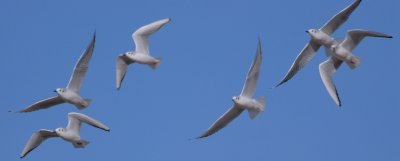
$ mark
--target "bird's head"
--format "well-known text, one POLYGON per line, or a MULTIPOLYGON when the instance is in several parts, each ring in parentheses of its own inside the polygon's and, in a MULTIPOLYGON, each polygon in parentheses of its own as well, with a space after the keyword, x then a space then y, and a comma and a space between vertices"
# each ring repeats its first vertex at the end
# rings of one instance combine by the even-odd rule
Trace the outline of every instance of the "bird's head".
POLYGON ((233 102, 236 103, 240 100, 240 96, 233 96, 232 99, 233 102))
POLYGON ((60 94, 64 92, 66 90, 63 88, 58 88, 53 91, 56 92, 58 94, 60 94))
POLYGON ((54 131, 59 135, 61 134, 64 133, 65 129, 63 128, 58 128, 54 131))
POLYGON ((305 32, 308 33, 311 37, 315 37, 319 32, 319 30, 317 29, 310 29, 305 32))

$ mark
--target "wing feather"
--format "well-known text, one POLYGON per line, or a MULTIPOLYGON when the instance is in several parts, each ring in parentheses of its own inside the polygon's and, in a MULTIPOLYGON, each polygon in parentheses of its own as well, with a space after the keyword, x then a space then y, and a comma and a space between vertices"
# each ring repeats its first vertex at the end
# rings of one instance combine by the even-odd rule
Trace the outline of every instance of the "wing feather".
POLYGON ((58 137, 58 134, 57 136, 56 132, 50 130, 42 129, 32 134, 32 135, 28 141, 20 155, 20 158, 22 158, 26 156, 29 153, 36 148, 44 141, 49 138, 54 137, 58 137))
POLYGON ((94 50, 96 34, 94 33, 93 37, 90 43, 87 48, 83 53, 79 59, 77 63, 74 68, 73 73, 67 86, 67 89, 70 89, 78 93, 79 93, 81 86, 83 83, 84 77, 88 69, 88 66, 94 50))
POLYGON ((308 64, 310 60, 314 57, 315 53, 317 52, 321 45, 320 45, 315 42, 311 40, 310 42, 306 44, 306 45, 300 53, 296 58, 289 70, 285 76, 281 81, 281 82, 276 85, 275 87, 277 87, 281 85, 289 80, 300 70, 306 65, 308 64))
POLYGON ((172 20, 170 18, 166 18, 166 19, 159 20, 151 23, 147 25, 141 27, 132 34, 132 37, 134 41, 135 45, 135 51, 136 53, 145 54, 149 54, 149 44, 148 40, 150 35, 157 31, 166 24, 172 20))
POLYGON ((234 106, 233 106, 216 121, 212 124, 208 130, 200 136, 196 138, 198 139, 202 138, 207 137, 215 133, 226 126, 233 120, 237 117, 242 113, 244 109, 234 106))
POLYGON ((90 125, 101 129, 106 131, 110 131, 110 130, 107 126, 96 120, 86 115, 79 113, 74 112, 70 112, 68 115, 69 123, 68 121, 67 129, 70 130, 77 132, 79 135, 80 131, 80 127, 82 122, 86 123, 90 125))
POLYGON ((65 102, 61 97, 57 96, 43 100, 39 101, 29 106, 24 109, 23 109, 18 112, 30 112, 34 111, 48 108, 65 102))
POLYGON ((348 51, 352 51, 364 38, 368 36, 371 37, 379 37, 388 38, 392 38, 392 36, 385 34, 377 32, 364 30, 349 30, 345 39, 342 43, 341 46, 348 50, 348 51))
POLYGON ((336 87, 334 83, 332 78, 337 69, 339 68, 343 61, 333 57, 330 57, 330 58, 319 65, 319 68, 321 79, 323 82, 329 94, 333 100, 336 104, 336 105, 341 106, 341 101, 336 87))
POLYGON ((246 79, 245 84, 242 90, 241 95, 251 98, 252 98, 254 93, 256 89, 257 79, 258 81, 260 71, 260 67, 262 62, 262 58, 261 43, 259 39, 258 44, 256 54, 253 61, 251 66, 248 72, 246 79))
POLYGON ((331 18, 320 30, 329 35, 336 31, 350 16, 354 10, 358 7, 361 2, 361 0, 355 0, 354 2, 344 9, 331 18))

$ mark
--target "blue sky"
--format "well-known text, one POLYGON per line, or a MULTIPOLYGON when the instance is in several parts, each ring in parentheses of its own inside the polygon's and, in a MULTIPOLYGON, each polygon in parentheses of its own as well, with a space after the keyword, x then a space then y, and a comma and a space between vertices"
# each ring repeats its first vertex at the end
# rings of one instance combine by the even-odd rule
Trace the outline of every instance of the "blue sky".
POLYGON ((0 125, 2 129, 0 149, 0 160, 19 160, 19 154, 32 133, 39 129, 53 129, 66 126, 68 112, 81 112, 101 121, 112 129, 109 133, 84 125, 80 135, 91 142, 85 149, 74 149, 71 144, 59 139, 49 139, 27 156, 24 160, 86 161, 91 160, 192 161, 267 161, 335 161, 374 160, 399 161, 400 129, 399 77, 397 72, 400 68, 399 58, 400 1, 392 0, 373 1, 364 0, 346 23, 334 33, 334 37, 343 38, 348 29, 364 29, 377 31, 393 35, 394 39, 366 38, 353 52, 362 58, 361 66, 353 71, 344 65, 339 69, 334 78, 343 103, 342 109, 337 107, 326 92, 319 75, 318 64, 325 59, 324 50, 320 50, 311 62, 290 81, 278 88, 269 89, 283 78, 296 56, 310 38, 304 31, 310 28, 320 28, 326 21, 353 1, 349 0, 331 1, 309 0, 300 1, 262 0, 247 1, 243 0, 200 1, 180 0, 112 1, 79 0, 63 1, 42 0, 38 1, 2 0, 0 4, 0 72, 1 76, 0 125), (250 120, 245 112, 227 127, 209 138, 198 140, 193 139, 202 133, 232 105, 231 97, 240 93, 249 67, 255 53, 258 35, 261 39, 264 57, 261 72, 255 97, 267 96, 267 110, 254 120, 250 120), (98 34, 95 49, 81 92, 82 96, 93 99, 92 103, 87 109, 80 111, 70 104, 64 104, 45 110, 23 114, 11 112, 21 109, 37 101, 54 95, 53 89, 66 86, 76 61, 89 42, 94 31, 98 34), (172 18, 171 22, 151 37, 151 54, 164 60, 156 71, 140 64, 130 66, 121 91, 115 90, 115 65, 117 56, 134 48, 131 33, 141 26, 162 18, 172 18))

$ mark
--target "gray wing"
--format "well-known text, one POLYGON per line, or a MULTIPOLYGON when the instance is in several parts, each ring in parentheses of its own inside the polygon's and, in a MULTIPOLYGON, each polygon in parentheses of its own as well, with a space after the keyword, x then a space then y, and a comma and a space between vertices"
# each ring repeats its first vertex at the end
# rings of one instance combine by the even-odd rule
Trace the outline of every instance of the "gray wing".
POLYGON ((257 79, 258 81, 260 71, 260 67, 262 62, 262 58, 261 43, 259 38, 256 54, 255 57, 249 70, 246 79, 245 84, 242 90, 241 95, 251 98, 252 98, 254 93, 256 89, 257 79))
POLYGON ((49 108, 49 107, 63 103, 65 103, 65 102, 61 97, 57 96, 50 98, 43 100, 42 100, 31 105, 26 108, 19 111, 20 112, 30 112, 43 109, 49 108))
POLYGON ((244 109, 233 106, 225 113, 215 122, 211 126, 207 131, 197 138, 198 139, 210 136, 211 135, 223 128, 242 113, 244 109))
POLYGON ((84 78, 85 75, 88 69, 89 62, 92 56, 92 54, 94 50, 96 34, 94 33, 93 37, 89 45, 86 50, 82 54, 74 68, 73 73, 67 86, 67 89, 70 89, 78 93, 83 82, 84 78))
POLYGON ((300 53, 296 58, 289 70, 281 82, 277 85, 274 87, 277 87, 281 85, 289 80, 301 69, 306 65, 308 64, 310 60, 314 57, 315 53, 317 52, 321 45, 320 45, 315 42, 311 40, 303 49, 300 53))
POLYGON ((364 38, 368 36, 371 37, 377 37, 388 38, 392 38, 392 36, 385 34, 377 32, 364 30, 349 30, 345 39, 342 43, 341 46, 348 50, 348 51, 352 51, 362 40, 364 38))
POLYGON ((361 2, 361 0, 355 0, 353 3, 341 11, 329 20, 320 30, 329 35, 336 31, 349 17, 354 10, 358 7, 361 2))
POLYGON ((107 126, 96 120, 86 115, 79 113, 74 112, 70 112, 68 115, 68 119, 69 121, 66 129, 69 130, 71 130, 79 134, 80 132, 80 127, 82 122, 86 123, 90 125, 101 129, 106 131, 110 131, 110 130, 107 126))
POLYGON ((26 156, 26 155, 37 147, 44 141, 49 138, 54 137, 58 137, 58 135, 53 131, 43 129, 34 133, 30 138, 24 148, 20 155, 20 158, 22 158, 26 156))
POLYGON ((134 63, 124 55, 120 55, 117 59, 116 70, 116 86, 117 90, 119 90, 121 86, 122 82, 125 77, 126 71, 127 73, 128 65, 132 63, 134 63))
POLYGON ((319 69, 321 78, 329 94, 333 100, 336 104, 336 105, 341 106, 341 100, 340 100, 338 92, 332 78, 337 69, 339 68, 343 61, 333 57, 330 57, 330 58, 319 65, 319 69))
POLYGON ((149 54, 149 44, 148 39, 150 35, 157 31, 166 24, 172 20, 170 18, 166 18, 166 19, 159 20, 151 23, 147 25, 143 26, 137 30, 132 34, 132 37, 134 41, 135 45, 135 52, 138 53, 145 54, 149 54))

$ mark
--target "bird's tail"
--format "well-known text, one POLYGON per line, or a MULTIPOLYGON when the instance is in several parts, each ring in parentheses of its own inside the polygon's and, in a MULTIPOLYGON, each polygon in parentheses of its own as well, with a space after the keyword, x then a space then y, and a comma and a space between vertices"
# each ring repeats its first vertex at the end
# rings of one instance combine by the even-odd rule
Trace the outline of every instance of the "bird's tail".
POLYGON ((351 54, 350 59, 351 60, 347 61, 346 62, 351 69, 354 69, 359 66, 361 62, 361 58, 360 58, 356 56, 352 55, 351 54))
POLYGON ((88 105, 89 107, 89 103, 90 104, 92 100, 90 99, 85 99, 78 105, 75 106, 80 110, 85 109, 88 105))
POLYGON ((265 110, 266 99, 263 95, 263 97, 259 97, 261 98, 257 99, 257 103, 258 102, 260 106, 257 108, 252 108, 248 109, 249 116, 252 120, 253 119, 259 114, 265 110))
POLYGON ((161 64, 162 60, 160 58, 156 58, 156 62, 149 64, 149 66, 153 69, 155 69, 161 64))
POLYGON ((86 148, 84 147, 90 143, 91 142, 84 140, 80 140, 78 141, 73 143, 73 146, 76 148, 86 148))

